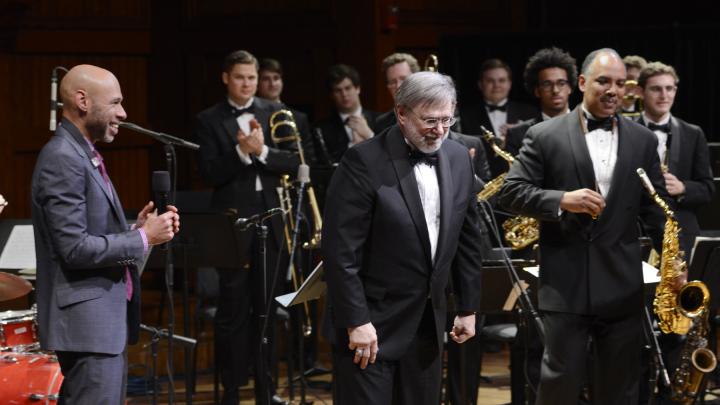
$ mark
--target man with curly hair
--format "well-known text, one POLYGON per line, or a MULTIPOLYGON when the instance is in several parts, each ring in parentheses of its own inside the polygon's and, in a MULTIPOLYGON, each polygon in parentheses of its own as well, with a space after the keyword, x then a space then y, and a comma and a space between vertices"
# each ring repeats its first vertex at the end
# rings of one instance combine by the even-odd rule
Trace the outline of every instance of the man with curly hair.
POLYGON ((568 53, 557 47, 539 49, 529 60, 524 71, 525 89, 540 100, 540 114, 509 129, 506 142, 506 150, 516 156, 526 132, 534 124, 569 112, 569 98, 577 81, 577 73, 576 60, 568 53))

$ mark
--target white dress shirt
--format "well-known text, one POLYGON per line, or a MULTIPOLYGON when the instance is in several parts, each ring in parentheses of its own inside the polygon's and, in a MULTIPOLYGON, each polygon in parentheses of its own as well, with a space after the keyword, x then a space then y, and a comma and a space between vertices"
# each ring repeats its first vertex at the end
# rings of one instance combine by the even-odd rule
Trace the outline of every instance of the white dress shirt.
MULTIPOLYGON (((251 131, 250 125, 250 121, 255 118, 254 114, 246 112, 236 117, 237 122, 239 127, 245 134, 249 135, 251 131)), ((247 166, 253 163, 250 156, 242 151, 239 145, 236 145, 236 150, 242 162, 247 166)), ((254 101, 254 96, 244 106, 240 106, 228 98, 228 103, 233 107, 237 109, 242 109, 250 107, 254 101)), ((261 163, 265 164, 269 150, 267 146, 263 145, 261 154, 257 158, 261 163)), ((263 189, 259 174, 256 178, 256 191, 262 191, 263 189)))
MULTIPOLYGON (((494 134, 498 137, 502 139, 505 137, 500 128, 507 123, 507 111, 496 110, 491 112, 487 106, 485 106, 488 116, 492 125, 494 134)), ((507 98, 496 104, 493 104, 486 102, 486 104, 491 105, 503 106, 507 104, 508 100, 507 98)))
MULTIPOLYGON (((350 113, 339 113, 341 121, 345 123, 347 119, 351 116, 355 116, 364 118, 362 114, 362 108, 360 105, 356 110, 350 113)), ((344 125, 345 130, 348 137, 348 147, 353 147, 356 143, 354 140, 353 130, 347 125, 344 125)), ((372 136, 375 134, 371 134, 371 138, 372 136)))
MULTIPOLYGON (((597 190, 603 197, 607 197, 611 185, 612 177, 617 159, 618 141, 617 126, 613 124, 613 129, 609 131, 599 128, 585 134, 585 138, 592 162, 596 180, 597 190)), ((584 116, 593 116, 583 107, 584 116)))
MULTIPOLYGON (((665 164, 666 161, 667 143, 668 134, 665 132, 660 130, 656 130, 652 132, 654 132, 658 140, 657 152, 661 163, 665 164)), ((657 125, 664 125, 669 123, 671 119, 671 115, 669 114, 663 119, 659 122, 652 121, 643 111, 642 115, 643 119, 646 124, 653 123, 657 125)))
POLYGON ((416 181, 418 185, 418 189, 425 219, 427 227, 431 250, 431 258, 434 264, 439 235, 440 223, 440 197, 439 186, 436 169, 435 167, 424 163, 417 163, 413 168, 416 181))

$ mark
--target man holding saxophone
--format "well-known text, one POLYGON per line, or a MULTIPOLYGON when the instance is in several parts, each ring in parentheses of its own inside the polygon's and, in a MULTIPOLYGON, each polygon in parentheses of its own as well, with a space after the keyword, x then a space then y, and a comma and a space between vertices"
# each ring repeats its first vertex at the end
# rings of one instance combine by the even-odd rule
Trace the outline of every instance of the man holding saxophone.
POLYGON ((661 241, 664 216, 648 197, 635 171, 643 168, 662 197, 667 197, 656 149, 658 140, 649 130, 615 113, 624 93, 625 67, 617 52, 611 49, 600 49, 589 54, 582 65, 577 87, 583 92, 583 102, 570 113, 550 119, 531 127, 500 192, 499 201, 506 209, 540 219, 540 271, 539 306, 543 314, 546 338, 536 405, 576 404, 586 373, 588 340, 592 338, 594 352, 590 384, 593 404, 637 404, 637 393, 632 388, 639 377, 642 339, 643 283, 636 217, 641 215, 652 228, 651 235, 657 244, 661 241))

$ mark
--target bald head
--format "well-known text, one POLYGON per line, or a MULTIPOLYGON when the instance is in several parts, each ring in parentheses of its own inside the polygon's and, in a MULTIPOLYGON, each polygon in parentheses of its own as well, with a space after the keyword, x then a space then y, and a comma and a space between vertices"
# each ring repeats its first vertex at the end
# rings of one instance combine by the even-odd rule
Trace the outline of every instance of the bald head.
POLYGON ((590 53, 584 61, 581 74, 578 81, 578 87, 583 93, 583 104, 588 111, 596 117, 603 118, 614 114, 625 92, 626 71, 625 66, 617 52, 608 48, 603 48, 590 53))
POLYGON ((93 142, 100 140, 111 143, 117 133, 117 124, 126 118, 126 114, 121 104, 122 96, 118 80, 110 71, 93 65, 78 65, 69 70, 60 83, 60 94, 63 104, 63 116, 77 126, 89 140, 93 142))

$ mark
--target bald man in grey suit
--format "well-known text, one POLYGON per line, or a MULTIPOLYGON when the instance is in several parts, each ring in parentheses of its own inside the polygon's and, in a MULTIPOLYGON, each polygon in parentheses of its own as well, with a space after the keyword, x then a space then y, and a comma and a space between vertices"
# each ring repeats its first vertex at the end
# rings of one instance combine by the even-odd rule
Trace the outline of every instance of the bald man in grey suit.
POLYGON ((60 90, 64 105, 63 118, 54 135, 40 152, 32 179, 32 212, 37 260, 37 288, 38 322, 41 348, 56 351, 64 378, 58 404, 124 404, 127 362, 126 345, 138 341, 140 298, 140 284, 137 268, 142 262, 149 246, 169 241, 179 229, 179 217, 175 207, 169 206, 163 215, 155 215, 152 201, 145 206, 133 226, 127 225, 119 198, 110 180, 101 156, 94 146, 95 141, 111 142, 118 133, 118 123, 126 119, 119 83, 111 72, 94 66, 80 65, 70 70, 61 82, 60 90))

